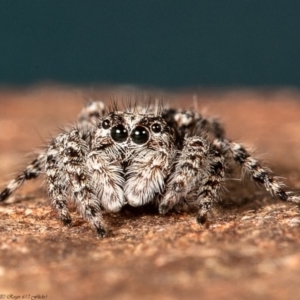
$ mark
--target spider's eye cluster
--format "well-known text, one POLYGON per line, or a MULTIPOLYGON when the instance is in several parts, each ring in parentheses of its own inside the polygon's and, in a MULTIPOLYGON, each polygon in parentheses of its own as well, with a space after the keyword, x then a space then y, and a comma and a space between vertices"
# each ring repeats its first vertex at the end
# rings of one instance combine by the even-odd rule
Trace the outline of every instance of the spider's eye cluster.
POLYGON ((138 126, 134 128, 131 133, 131 137, 132 141, 136 144, 142 144, 146 143, 149 139, 149 133, 147 129, 145 127, 141 126, 138 126))
POLYGON ((121 124, 114 126, 111 130, 111 136, 113 140, 119 143, 125 142, 127 140, 128 136, 128 132, 126 128, 122 125, 121 124))
POLYGON ((151 126, 151 130, 155 133, 160 133, 162 128, 161 129, 161 125, 157 123, 155 123, 151 126))
POLYGON ((120 124, 117 125, 112 127, 109 120, 104 120, 102 123, 102 128, 107 129, 111 128, 110 131, 111 138, 117 143, 121 143, 125 142, 128 138, 130 135, 131 141, 135 144, 140 145, 144 144, 148 142, 150 138, 150 132, 154 133, 156 134, 161 132, 162 130, 161 126, 159 123, 155 123, 150 126, 150 128, 140 125, 138 125, 128 132, 124 125, 120 124))

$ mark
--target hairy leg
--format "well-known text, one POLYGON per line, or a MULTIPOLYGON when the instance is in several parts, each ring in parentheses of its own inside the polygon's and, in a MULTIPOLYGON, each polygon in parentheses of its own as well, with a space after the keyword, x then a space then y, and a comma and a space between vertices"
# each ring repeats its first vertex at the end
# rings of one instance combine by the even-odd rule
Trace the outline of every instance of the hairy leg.
POLYGON ((82 137, 79 131, 76 129, 68 133, 64 142, 64 157, 63 159, 65 167, 67 180, 68 180, 72 197, 80 213, 95 229, 99 236, 103 237, 106 233, 103 222, 100 204, 100 202, 96 194, 95 188, 93 185, 92 178, 86 164, 86 159, 88 152, 88 146, 82 137))
POLYGON ((247 150, 241 144, 235 143, 225 139, 221 140, 215 140, 215 146, 225 152, 229 153, 232 157, 235 162, 242 167, 245 173, 249 175, 252 180, 260 185, 264 186, 267 191, 272 195, 278 198, 283 201, 296 203, 299 204, 300 202, 300 197, 292 195, 292 192, 286 190, 285 185, 275 177, 272 174, 270 170, 262 165, 257 159, 253 158, 247 150))
POLYGON ((212 206, 212 204, 218 200, 224 174, 224 157, 215 149, 211 145, 204 137, 194 136, 195 137, 185 138, 183 148, 178 158, 174 173, 171 176, 168 182, 165 194, 159 206, 159 213, 164 214, 182 201, 184 201, 188 204, 199 208, 198 216, 197 218, 198 222, 203 223, 206 221, 206 216, 212 206))
POLYGON ((88 146, 82 138, 81 133, 76 128, 68 133, 61 134, 53 140, 47 152, 46 166, 45 170, 47 187, 50 199, 53 206, 58 212, 59 217, 65 225, 71 225, 71 218, 67 206, 67 194, 69 191, 82 217, 88 221, 97 232, 100 237, 105 236, 105 231, 103 223, 99 200, 97 199, 90 174, 86 165, 86 158, 88 151, 88 146))
POLYGON ((70 226, 72 221, 68 208, 67 203, 67 193, 69 186, 64 173, 65 169, 63 161, 64 153, 63 145, 66 138, 66 134, 60 135, 52 141, 46 153, 46 162, 45 167, 46 181, 46 188, 52 205, 57 212, 60 219, 64 225, 70 226))
POLYGON ((209 162, 208 173, 204 180, 202 184, 197 190, 197 204, 199 205, 199 209, 197 219, 198 223, 203 224, 207 221, 207 214, 211 209, 213 204, 220 199, 221 194, 224 182, 225 171, 225 158, 223 154, 215 148, 214 149, 213 144, 210 150, 208 162, 209 162))
POLYGON ((4 201, 9 198, 9 196, 22 186, 25 182, 25 181, 36 178, 43 172, 43 169, 45 165, 45 154, 43 151, 38 157, 33 160, 31 164, 26 167, 16 178, 10 181, 6 187, 0 194, 0 202, 4 201))
POLYGON ((85 123, 89 123, 95 125, 98 123, 99 119, 100 118, 104 116, 106 111, 104 103, 100 101, 90 101, 83 108, 78 116, 78 121, 83 124, 85 123))
POLYGON ((197 136, 195 135, 201 136, 205 132, 209 134, 213 139, 216 138, 224 139, 225 135, 225 131, 223 126, 217 118, 207 117, 198 113, 193 111, 184 110, 166 109, 163 114, 166 119, 170 125, 178 128, 178 133, 182 139, 187 133, 190 136, 197 136))
MULTIPOLYGON (((22 186, 27 180, 34 179, 44 172, 44 170, 46 163, 46 150, 37 156, 15 179, 11 180, 8 184, 0 194, 0 202, 2 202, 9 198, 9 196, 22 186)), ((105 114, 105 107, 103 102, 99 101, 91 101, 84 107, 78 117, 79 127, 83 126, 89 126, 87 127, 93 126, 98 123, 99 118, 105 114)))

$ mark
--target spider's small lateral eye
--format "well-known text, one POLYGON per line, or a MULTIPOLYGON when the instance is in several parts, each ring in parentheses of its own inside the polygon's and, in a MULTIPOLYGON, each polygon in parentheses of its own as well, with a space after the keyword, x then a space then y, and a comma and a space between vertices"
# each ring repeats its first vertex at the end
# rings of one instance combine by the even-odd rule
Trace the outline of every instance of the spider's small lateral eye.
POLYGON ((111 136, 113 140, 119 143, 121 143, 127 140, 128 136, 128 132, 126 128, 123 125, 119 124, 121 125, 114 126, 111 130, 111 136))
POLYGON ((136 144, 142 144, 146 143, 149 139, 149 134, 148 130, 141 126, 138 126, 134 128, 131 133, 131 137, 132 141, 136 144))
POLYGON ((77 152, 74 148, 70 147, 65 150, 66 155, 68 155, 70 157, 77 157, 79 156, 78 151, 77 152))
POLYGON ((157 123, 156 123, 152 125, 151 128, 154 133, 160 133, 162 128, 161 129, 161 125, 157 123))
POLYGON ((102 123, 102 127, 105 129, 109 129, 110 127, 110 121, 108 120, 104 120, 102 123))

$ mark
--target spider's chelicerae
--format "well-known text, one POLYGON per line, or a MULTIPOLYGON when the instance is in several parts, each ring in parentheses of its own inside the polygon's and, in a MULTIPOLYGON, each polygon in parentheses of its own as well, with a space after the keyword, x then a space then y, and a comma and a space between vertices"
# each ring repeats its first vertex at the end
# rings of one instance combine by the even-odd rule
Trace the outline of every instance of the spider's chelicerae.
POLYGON ((157 205, 159 213, 165 214, 174 208, 184 205, 198 210, 197 221, 201 224, 205 223, 212 205, 218 201, 225 180, 226 170, 226 162, 231 159, 243 168, 246 173, 257 183, 264 186, 266 190, 283 201, 300 204, 300 198, 287 191, 282 183, 272 176, 270 171, 248 153, 242 145, 232 142, 226 138, 222 127, 216 119, 207 118, 196 112, 154 107, 141 108, 137 106, 121 111, 114 107, 106 111, 103 103, 94 101, 88 104, 79 115, 77 125, 55 137, 43 152, 14 179, 10 182, 0 195, 0 201, 4 201, 27 180, 38 177, 41 173, 45 175, 46 186, 51 203, 63 224, 70 225, 72 220, 68 208, 68 197, 74 202, 83 218, 87 220, 100 236, 105 236, 106 232, 102 216, 102 211, 118 212, 125 205, 140 206, 150 203, 157 205))

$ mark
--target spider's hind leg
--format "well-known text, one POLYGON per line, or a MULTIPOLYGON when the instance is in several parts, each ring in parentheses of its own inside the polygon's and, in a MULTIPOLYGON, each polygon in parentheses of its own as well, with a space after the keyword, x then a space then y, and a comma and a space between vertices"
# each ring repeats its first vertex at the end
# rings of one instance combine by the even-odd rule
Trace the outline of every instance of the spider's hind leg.
POLYGON ((89 101, 83 108, 78 116, 78 121, 82 124, 97 125, 98 120, 105 115, 106 112, 104 103, 101 101, 89 101))
POLYGON ((9 196, 22 186, 27 180, 34 179, 38 177, 40 175, 45 164, 45 154, 43 151, 38 157, 33 160, 31 164, 26 167, 16 178, 10 181, 6 187, 0 194, 0 202, 2 202, 9 198, 9 196))
POLYGON ((233 160, 242 167, 246 174, 248 174, 253 181, 259 184, 264 186, 267 191, 272 195, 275 196, 281 200, 287 202, 291 202, 295 203, 300 204, 300 196, 292 195, 292 192, 286 190, 285 185, 275 177, 271 173, 268 168, 264 167, 259 161, 252 157, 248 151, 240 144, 231 142, 227 140, 219 141, 217 142, 218 146, 224 149, 228 149, 226 151, 231 153, 233 160))
POLYGON ((201 136, 204 132, 212 137, 210 138, 225 139, 225 130, 223 126, 217 118, 213 118, 205 116, 197 112, 191 111, 170 109, 166 109, 163 113, 164 117, 168 123, 176 127, 180 136, 183 137, 187 134, 190 136, 199 135, 201 136))

